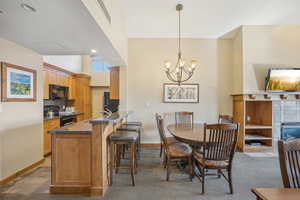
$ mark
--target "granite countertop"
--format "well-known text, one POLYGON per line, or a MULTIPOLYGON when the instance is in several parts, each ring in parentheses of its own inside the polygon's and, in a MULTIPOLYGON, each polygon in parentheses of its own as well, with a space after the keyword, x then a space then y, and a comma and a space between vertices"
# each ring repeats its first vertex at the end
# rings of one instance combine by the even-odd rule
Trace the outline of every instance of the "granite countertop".
POLYGON ((48 133, 53 134, 90 134, 92 131, 92 124, 88 122, 90 121, 89 120, 85 120, 83 121, 82 121, 72 124, 59 128, 48 131, 48 133))
MULTIPOLYGON (((60 116, 53 116, 52 118, 48 117, 44 117, 44 121, 51 120, 59 119, 62 117, 60 116)), ((75 113, 69 116, 79 115, 84 114, 83 112, 78 112, 76 113, 75 113)))
POLYGON ((133 113, 131 112, 117 112, 119 113, 114 113, 110 116, 105 116, 98 118, 96 118, 89 120, 82 121, 72 124, 59 128, 51 130, 47 133, 54 134, 90 134, 92 131, 92 125, 95 124, 102 124, 117 123, 125 118, 127 118, 129 114, 133 113))

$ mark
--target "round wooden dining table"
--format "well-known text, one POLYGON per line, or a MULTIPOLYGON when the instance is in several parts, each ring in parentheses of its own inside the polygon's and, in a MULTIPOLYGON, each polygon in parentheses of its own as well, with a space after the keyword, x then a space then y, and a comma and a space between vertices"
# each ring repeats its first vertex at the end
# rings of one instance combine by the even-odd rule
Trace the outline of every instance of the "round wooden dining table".
POLYGON ((192 145, 202 145, 204 141, 204 124, 196 123, 192 125, 186 124, 171 124, 167 126, 167 128, 171 135, 172 135, 179 141, 192 145))

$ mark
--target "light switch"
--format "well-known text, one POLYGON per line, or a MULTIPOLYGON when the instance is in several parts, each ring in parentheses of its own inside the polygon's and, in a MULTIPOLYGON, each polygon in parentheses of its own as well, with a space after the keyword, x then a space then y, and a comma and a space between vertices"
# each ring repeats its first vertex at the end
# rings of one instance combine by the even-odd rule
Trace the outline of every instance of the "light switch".
POLYGON ((148 107, 150 107, 150 102, 146 102, 146 107, 150 108, 148 107))

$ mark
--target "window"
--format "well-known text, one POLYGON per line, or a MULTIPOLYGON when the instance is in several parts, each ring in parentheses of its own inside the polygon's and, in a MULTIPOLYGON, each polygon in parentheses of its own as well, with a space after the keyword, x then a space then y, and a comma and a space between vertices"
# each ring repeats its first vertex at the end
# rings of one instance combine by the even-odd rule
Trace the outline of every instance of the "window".
POLYGON ((109 72, 110 70, 111 64, 107 62, 105 62, 105 60, 101 57, 93 56, 92 59, 92 72, 109 72))

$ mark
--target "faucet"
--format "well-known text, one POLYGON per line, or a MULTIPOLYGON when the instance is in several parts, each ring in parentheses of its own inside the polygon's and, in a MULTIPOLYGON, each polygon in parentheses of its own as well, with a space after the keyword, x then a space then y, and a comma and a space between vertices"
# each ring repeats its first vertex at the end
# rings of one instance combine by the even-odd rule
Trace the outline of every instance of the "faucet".
POLYGON ((100 112, 101 113, 103 113, 109 117, 113 114, 107 107, 106 109, 100 112))

